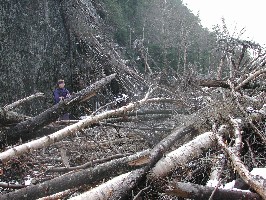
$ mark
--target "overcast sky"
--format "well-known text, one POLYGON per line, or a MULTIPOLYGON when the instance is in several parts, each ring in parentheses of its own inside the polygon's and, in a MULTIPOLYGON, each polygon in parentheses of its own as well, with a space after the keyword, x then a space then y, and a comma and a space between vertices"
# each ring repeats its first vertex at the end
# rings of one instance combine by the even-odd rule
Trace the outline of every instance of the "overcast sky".
POLYGON ((244 27, 246 31, 244 37, 257 42, 262 45, 266 44, 266 27, 265 23, 266 17, 266 0, 212 0, 183 0, 184 4, 187 4, 187 6, 195 15, 199 12, 199 16, 201 20, 201 24, 205 27, 211 29, 213 25, 221 24, 221 18, 224 17, 227 25, 231 30, 231 35, 235 27, 237 27, 238 32, 244 27))

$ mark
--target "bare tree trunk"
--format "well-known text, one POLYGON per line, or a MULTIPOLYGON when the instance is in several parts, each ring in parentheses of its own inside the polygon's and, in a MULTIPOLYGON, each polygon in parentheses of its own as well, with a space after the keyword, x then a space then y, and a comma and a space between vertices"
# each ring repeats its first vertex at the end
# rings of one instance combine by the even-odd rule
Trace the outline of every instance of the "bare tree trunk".
POLYGON ((161 178, 166 176, 178 166, 182 166, 186 164, 188 162, 193 159, 216 144, 215 134, 212 132, 207 132, 198 136, 193 140, 186 144, 180 147, 176 150, 169 153, 164 157, 160 160, 159 160, 151 171, 149 177, 153 179, 157 178, 161 178))
POLYGON ((27 116, 18 114, 18 113, 12 111, 8 111, 3 108, 0 108, 0 125, 5 126, 11 126, 11 125, 19 123, 27 118, 27 116))
MULTIPOLYGON (((135 172, 134 170, 133 172, 129 172, 116 177, 96 187, 91 190, 80 195, 69 199, 72 200, 82 200, 86 199, 93 200, 109 200, 114 199, 112 195, 118 191, 125 190, 125 188, 126 188, 133 184, 132 183, 131 181, 133 176, 132 176, 135 172)), ((138 171, 141 171, 141 169, 135 171, 138 175, 138 171)))
MULTIPOLYGON (((192 199, 203 200, 209 199, 212 193, 215 189, 214 187, 203 186, 195 184, 189 183, 178 182, 170 185, 166 192, 168 194, 174 195, 180 197, 192 199)), ((258 200, 262 199, 258 194, 250 192, 251 191, 232 190, 228 190, 219 188, 218 187, 213 196, 213 199, 218 200, 232 199, 243 200, 249 199, 250 200, 258 200)))
POLYGON ((220 80, 222 79, 223 67, 226 56, 224 54, 220 61, 217 71, 217 79, 220 80))

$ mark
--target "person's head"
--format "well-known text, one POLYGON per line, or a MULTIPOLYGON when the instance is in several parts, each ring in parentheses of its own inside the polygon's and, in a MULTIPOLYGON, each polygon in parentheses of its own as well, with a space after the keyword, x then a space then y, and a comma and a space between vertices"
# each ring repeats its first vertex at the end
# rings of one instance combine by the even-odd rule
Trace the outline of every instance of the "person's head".
POLYGON ((64 80, 60 79, 59 81, 58 79, 57 86, 60 88, 64 88, 65 84, 64 80))

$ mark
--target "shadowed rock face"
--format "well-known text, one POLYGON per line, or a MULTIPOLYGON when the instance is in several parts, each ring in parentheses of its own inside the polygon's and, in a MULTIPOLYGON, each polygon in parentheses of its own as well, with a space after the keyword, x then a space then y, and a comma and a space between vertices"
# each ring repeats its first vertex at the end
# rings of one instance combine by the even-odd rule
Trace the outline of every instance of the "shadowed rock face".
POLYGON ((1 69, 0 86, 2 91, 7 92, 0 96, 1 103, 8 102, 39 90, 46 91, 50 89, 58 77, 65 77, 69 72, 69 48, 68 35, 65 29, 59 1, 49 0, 39 0, 35 1, 29 0, 2 0, 0 6, 0 48, 0 71, 1 69))
MULTIPOLYGON (((51 91, 55 86, 57 79, 61 78, 65 79, 67 88, 71 91, 77 91, 94 81, 91 76, 98 70, 98 64, 91 58, 95 58, 96 53, 91 49, 73 33, 73 28, 94 27, 99 25, 97 19, 99 19, 97 12, 90 0, 71 0, 67 1, 41 0, 25 0, 21 1, 17 0, 2 0, 0 6, 0 68, 1 72, 0 77, 0 85, 1 91, 0 98, 1 106, 38 91, 44 92, 48 98, 48 104, 37 102, 29 106, 28 113, 34 114, 34 109, 40 110, 44 107, 51 104, 50 99, 52 98, 51 91), (76 27, 70 27, 71 21, 76 17, 81 17, 85 19, 82 24, 76 23, 76 27), (85 9, 82 13, 80 8, 85 9)), ((100 34, 95 28, 93 34, 100 34)), ((75 33, 82 33, 82 28, 75 33)))
MULTIPOLYGON (((52 92, 58 79, 65 79, 67 88, 72 92, 78 91, 105 76, 119 71, 121 77, 125 75, 122 69, 126 66, 120 64, 121 60, 114 48, 113 35, 112 31, 107 31, 105 22, 98 13, 97 3, 87 0, 67 0, 69 1, 39 0, 35 1, 29 0, 25 0, 21 1, 17 0, 2 0, 0 7, 1 12, 0 21, 0 69, 2 73, 0 75, 0 87, 2 91, 0 95, 0 102, 4 105, 31 94, 38 91, 45 92, 48 102, 35 102, 26 108, 26 114, 34 115, 44 108, 52 105, 52 92)), ((116 93, 120 92, 121 84, 113 80, 109 87, 111 92, 116 93)), ((126 73, 133 73, 128 68, 126 73)), ((111 95, 106 93, 103 97, 111 95)), ((106 99, 98 100, 104 102, 106 99)))

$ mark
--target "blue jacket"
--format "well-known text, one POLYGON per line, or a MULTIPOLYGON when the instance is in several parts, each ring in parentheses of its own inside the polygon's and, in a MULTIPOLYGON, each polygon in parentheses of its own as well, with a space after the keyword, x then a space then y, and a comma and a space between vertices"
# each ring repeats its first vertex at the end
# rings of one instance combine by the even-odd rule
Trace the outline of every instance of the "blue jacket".
POLYGON ((54 98, 54 102, 55 104, 59 103, 60 99, 60 97, 63 97, 64 99, 68 97, 70 95, 69 91, 65 88, 58 88, 54 90, 53 94, 54 98))

